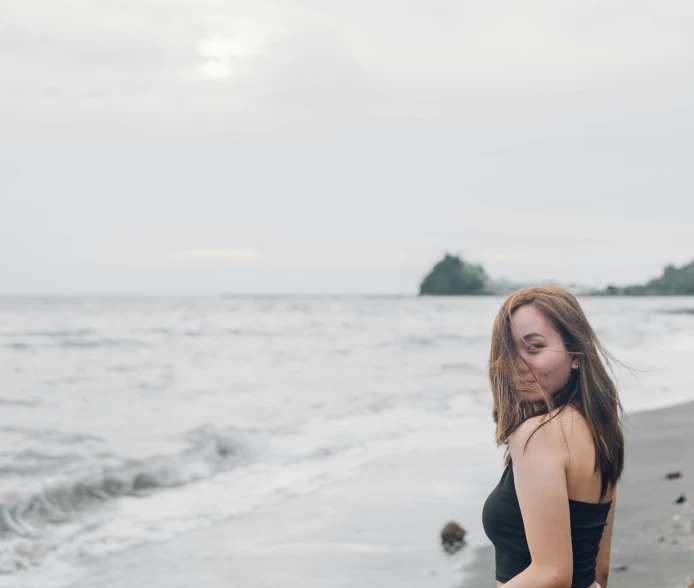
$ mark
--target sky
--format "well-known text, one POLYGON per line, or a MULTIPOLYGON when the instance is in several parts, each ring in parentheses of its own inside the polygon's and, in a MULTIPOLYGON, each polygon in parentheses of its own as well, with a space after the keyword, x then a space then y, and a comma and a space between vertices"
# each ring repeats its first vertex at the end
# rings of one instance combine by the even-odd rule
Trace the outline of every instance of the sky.
POLYGON ((415 294, 424 275, 448 252, 482 265, 491 278, 526 282, 551 280, 593 286, 637 284, 660 275, 665 264, 682 265, 694 260, 694 179, 694 4, 687 0, 572 1, 309 0, 0 0, 0 294, 129 294, 279 293, 415 294))

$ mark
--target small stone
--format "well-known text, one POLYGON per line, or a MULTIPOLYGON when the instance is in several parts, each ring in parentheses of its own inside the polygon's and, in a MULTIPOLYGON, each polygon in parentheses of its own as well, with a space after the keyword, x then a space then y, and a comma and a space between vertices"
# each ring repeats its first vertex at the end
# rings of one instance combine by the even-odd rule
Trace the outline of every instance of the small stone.
POLYGON ((465 536, 466 532, 461 526, 454 522, 448 522, 441 532, 441 539, 443 544, 449 543, 453 543, 463 541, 465 536))
POLYGON ((441 539, 444 550, 448 553, 453 554, 460 550, 465 544, 464 539, 466 532, 461 526, 454 522, 448 522, 441 532, 441 539))
POLYGON ((612 566, 611 570, 620 572, 621 571, 626 571, 628 568, 629 567, 625 564, 620 564, 618 565, 612 566))
POLYGON ((671 472, 666 475, 666 479, 677 479, 682 477, 682 473, 679 471, 675 471, 671 472))
POLYGON ((677 504, 681 504, 685 502, 686 501, 686 497, 684 494, 680 494, 675 500, 676 505, 677 504))

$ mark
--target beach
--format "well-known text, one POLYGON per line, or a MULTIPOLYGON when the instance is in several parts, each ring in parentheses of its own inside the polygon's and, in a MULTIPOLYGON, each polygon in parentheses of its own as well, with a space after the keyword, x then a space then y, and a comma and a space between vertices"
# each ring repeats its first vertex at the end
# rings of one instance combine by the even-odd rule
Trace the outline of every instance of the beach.
MULTIPOLYGON (((180 586, 326 586, 431 587, 494 586, 494 565, 481 522, 481 507, 503 472, 503 452, 495 447, 488 376, 489 329, 501 300, 493 298, 438 299, 173 297, 128 299, 0 300, 0 367, 5 385, 0 393, 7 425, 0 428, 4 533, 0 553, 0 588, 99 588, 145 584, 149 588, 180 586), (465 528, 467 545, 451 556, 441 548, 440 532, 450 520, 465 528)), ((654 585, 641 568, 647 563, 652 576, 680 587, 690 572, 677 563, 688 545, 680 530, 690 505, 673 503, 690 479, 688 423, 693 421, 691 404, 660 410, 693 401, 688 363, 694 352, 694 316, 680 311, 689 303, 678 298, 604 298, 582 300, 605 345, 626 365, 639 366, 638 378, 623 370, 615 375, 628 414, 627 467, 622 483, 613 559, 626 570, 614 573, 611 585, 654 585), (682 479, 664 481, 665 472, 682 469, 682 479)))
MULTIPOLYGON (((0 138, 0 194, 3 198, 0 269, 0 588, 496 588, 496 555, 482 524, 482 509, 503 475, 505 446, 497 447, 494 414, 503 426, 508 405, 542 391, 561 402, 573 387, 588 408, 614 389, 627 414, 626 470, 620 485, 609 586, 694 588, 693 442, 694 274, 690 157, 694 84, 693 3, 550 3, 153 0, 0 0, 3 132, 0 138)), ((538 473, 536 497, 552 515, 545 477, 538 473)), ((590 497, 586 488, 572 483, 571 498, 590 497)))
MULTIPOLYGON (((490 474, 501 468, 489 462, 500 455, 481 447, 473 467, 459 468, 460 456, 455 449, 412 452, 371 463, 356 477, 313 494, 282 501, 256 515, 219 524, 166 543, 139 548, 98 562, 73 588, 111 588, 128 585, 219 588, 223 586, 246 587, 357 587, 399 588, 409 586, 440 588, 495 587, 493 551, 483 532, 480 519, 483 501, 490 490, 490 474), (467 531, 467 546, 452 556, 441 550, 439 532, 448 520, 458 521, 467 531)), ((694 577, 694 510, 689 502, 675 504, 677 495, 694 496, 694 442, 690 433, 694 415, 694 402, 662 409, 630 414, 625 422, 627 443, 626 466, 618 491, 609 587, 685 587, 694 577), (680 479, 665 479, 670 471, 681 471, 680 479)))
POLYGON ((229 521, 164 544, 152 545, 101 561, 83 580, 74 584, 73 588, 103 588, 127 585, 224 587, 317 586, 325 587, 372 586, 388 587, 417 586, 446 587, 459 585, 465 565, 470 562, 476 548, 486 545, 478 512, 488 485, 474 481, 489 478, 490 451, 479 451, 480 458, 474 468, 460 469, 461 456, 453 450, 413 452, 372 462, 356 477, 313 494, 287 499, 251 516, 229 521), (469 533, 469 545, 451 557, 441 549, 439 532, 448 520, 458 520, 469 533))

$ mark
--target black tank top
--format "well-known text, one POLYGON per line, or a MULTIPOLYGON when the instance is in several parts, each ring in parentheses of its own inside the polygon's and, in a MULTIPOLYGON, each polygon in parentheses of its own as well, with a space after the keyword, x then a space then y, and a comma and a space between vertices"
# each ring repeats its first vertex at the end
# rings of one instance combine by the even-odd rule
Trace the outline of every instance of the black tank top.
MULTIPOLYGON (((501 480, 488 497, 482 510, 482 520, 485 532, 495 547, 496 580, 505 583, 523 571, 532 561, 526 537, 520 508, 516 493, 512 465, 510 461, 502 475, 501 480)), ((587 588, 596 581, 595 566, 600 541, 612 501, 601 503, 590 503, 569 499, 573 561, 573 577, 571 588, 587 588)))

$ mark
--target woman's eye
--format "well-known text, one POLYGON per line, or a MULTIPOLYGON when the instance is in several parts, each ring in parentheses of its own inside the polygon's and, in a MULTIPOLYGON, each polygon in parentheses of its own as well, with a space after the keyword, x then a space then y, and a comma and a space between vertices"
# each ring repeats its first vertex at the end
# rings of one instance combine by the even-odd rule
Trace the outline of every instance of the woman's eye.
POLYGON ((533 344, 530 344, 526 346, 527 350, 531 351, 535 351, 541 349, 542 346, 533 344))

